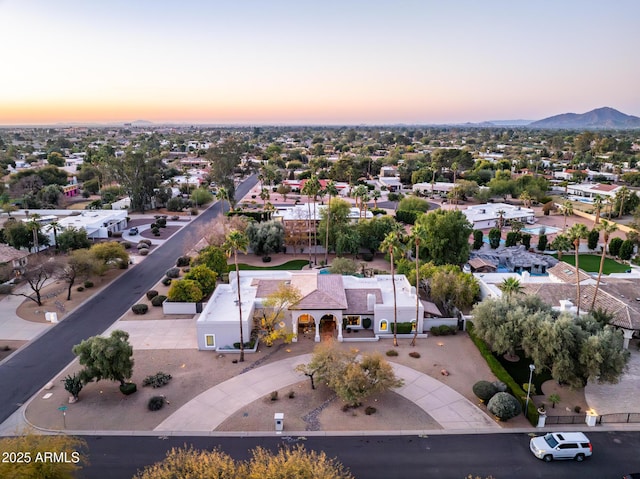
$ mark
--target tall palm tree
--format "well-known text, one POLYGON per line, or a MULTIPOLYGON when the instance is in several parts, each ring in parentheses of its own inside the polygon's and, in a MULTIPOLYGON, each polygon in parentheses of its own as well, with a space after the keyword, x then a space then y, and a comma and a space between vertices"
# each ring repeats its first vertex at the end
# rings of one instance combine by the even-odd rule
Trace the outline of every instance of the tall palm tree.
POLYGON ((600 195, 596 194, 593 201, 594 209, 595 211, 594 228, 599 224, 601 211, 603 207, 604 202, 603 201, 603 197, 600 195))
POLYGON ((420 269, 419 250, 421 242, 426 236, 426 228, 421 224, 419 223, 414 225, 411 231, 411 238, 414 242, 415 248, 415 268, 416 278, 415 276, 416 284, 416 325, 413 338, 412 337, 411 346, 416 346, 416 342, 418 333, 419 315, 419 307, 420 301, 419 297, 420 277, 419 269, 420 269))
POLYGON ((568 216, 573 215, 573 204, 571 201, 567 200, 562 204, 561 209, 564 216, 564 218, 563 233, 566 229, 567 219, 568 216))
POLYGON ((263 201, 263 207, 266 206, 266 202, 270 199, 270 194, 268 189, 266 188, 262 188, 260 193, 260 197, 263 201))
POLYGON ((338 192, 334 182, 330 181, 326 183, 325 191, 328 195, 327 218, 325 233, 325 265, 329 264, 328 263, 329 237, 329 232, 331 217, 331 199, 336 196, 337 196, 338 192))
POLYGON ((59 249, 58 243, 57 234, 61 227, 60 223, 57 221, 53 221, 48 225, 50 226, 52 230, 54 235, 55 249, 59 249))
POLYGON ((499 286, 500 289, 507 298, 507 299, 511 299, 512 295, 521 293, 523 289, 522 285, 518 279, 513 277, 509 277, 504 279, 502 283, 499 286))
POLYGON ((625 186, 621 187, 621 188, 616 195, 616 200, 620 202, 619 210, 618 214, 618 218, 621 218, 623 214, 624 210, 624 204, 629 194, 629 189, 625 186))
POLYGON ((567 235, 574 247, 575 257, 576 294, 576 300, 577 314, 579 317, 580 311, 580 287, 579 264, 579 250, 581 239, 584 239, 588 237, 589 231, 585 224, 576 223, 568 231, 567 235))
POLYGON ((381 251, 388 253, 390 257, 391 269, 391 277, 393 290, 394 308, 394 320, 393 343, 394 347, 398 347, 397 336, 397 319, 396 288, 394 276, 395 270, 395 256, 401 253, 401 243, 398 231, 391 231, 386 236, 380 246, 381 251))
POLYGON ((381 198, 382 194, 380 190, 376 189, 374 189, 371 193, 372 198, 374 202, 374 208, 376 209, 378 208, 377 201, 381 198))
POLYGON ((32 231, 33 239, 33 244, 36 254, 39 254, 39 237, 41 224, 38 222, 38 218, 40 218, 40 215, 36 213, 32 214, 28 223, 29 229, 33 230, 32 231))
POLYGON ((240 356, 239 361, 244 362, 244 348, 243 325, 242 313, 240 279, 239 268, 237 255, 239 251, 245 254, 247 253, 249 242, 248 238, 245 233, 232 228, 227 235, 224 243, 223 248, 228 258, 233 256, 235 265, 237 284, 237 297, 239 313, 240 333, 240 356))
MULTIPOLYGON (((314 205, 313 226, 313 230, 314 234, 313 237, 317 245, 316 228, 316 199, 317 195, 321 188, 321 184, 316 176, 313 176, 306 181, 301 193, 306 195, 308 199, 307 206, 308 204, 308 221, 309 243, 309 261, 310 269, 312 264, 311 253, 312 242, 311 229, 312 220, 311 219, 311 202, 312 200, 314 205)), ((315 252, 315 258, 317 263, 317 248, 314 248, 315 252)))
POLYGON ((617 224, 606 220, 601 220, 601 222, 597 229, 603 232, 603 239, 604 243, 602 249, 598 275, 595 290, 590 309, 592 311, 594 309, 602 274, 605 256, 606 254, 607 248, 611 234, 618 230, 617 224))
MULTIPOLYGON (((229 194, 227 189, 225 187, 221 186, 220 186, 217 191, 216 196, 217 199, 223 201, 227 201, 229 205, 230 210, 233 211, 233 207, 229 198, 229 194)), ((224 208, 224 202, 223 204, 223 210, 224 208)))

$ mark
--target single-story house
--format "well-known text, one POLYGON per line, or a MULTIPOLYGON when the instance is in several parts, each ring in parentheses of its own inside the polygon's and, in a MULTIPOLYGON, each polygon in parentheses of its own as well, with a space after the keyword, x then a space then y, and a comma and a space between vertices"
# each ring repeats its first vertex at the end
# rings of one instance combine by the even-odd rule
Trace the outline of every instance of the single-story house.
POLYGON ((10 266, 12 269, 12 275, 17 276, 21 274, 28 263, 28 259, 29 253, 25 251, 19 250, 1 242, 0 245, 0 266, 10 266))
MULTIPOLYGON (((302 298, 296 303, 289 306, 280 325, 293 333, 293 342, 297 341, 300 334, 312 334, 315 342, 320 342, 321 333, 335 337, 339 341, 343 341, 343 329, 364 329, 369 320, 374 334, 391 334, 394 315, 393 283, 395 283, 396 295, 397 323, 412 323, 412 327, 422 332, 425 309, 423 302, 418 302, 418 318, 416 318, 416 292, 404 275, 380 275, 370 278, 363 278, 330 274, 322 274, 317 270, 306 271, 243 271, 240 275, 243 338, 248 341, 254 320, 261 318, 264 310, 263 301, 283 284, 298 289, 302 298)), ((197 318, 196 324, 198 347, 202 350, 230 349, 239 340, 240 316, 237 297, 237 278, 235 272, 230 272, 229 284, 219 284, 211 298, 197 318)))
POLYGON ((497 227, 501 216, 505 225, 514 220, 518 220, 528 224, 532 224, 536 221, 533 209, 516 206, 504 203, 488 203, 486 204, 470 206, 462 211, 472 225, 474 229, 487 229, 497 227))

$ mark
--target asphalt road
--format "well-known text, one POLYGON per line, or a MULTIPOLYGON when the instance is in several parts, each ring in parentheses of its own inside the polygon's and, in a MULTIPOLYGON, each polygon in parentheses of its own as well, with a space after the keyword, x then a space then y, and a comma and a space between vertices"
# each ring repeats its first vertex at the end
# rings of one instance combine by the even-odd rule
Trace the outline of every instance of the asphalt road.
POLYGON ((595 452, 581 464, 574 461, 559 461, 547 463, 534 457, 529 450, 529 435, 522 433, 517 434, 406 436, 335 437, 310 437, 301 441, 289 441, 279 438, 151 437, 93 436, 84 438, 88 444, 90 465, 79 476, 92 479, 130 478, 145 466, 161 460, 170 448, 191 445, 198 449, 211 449, 217 446, 236 459, 249 459, 249 450, 258 445, 274 450, 283 445, 303 444, 307 450, 323 451, 330 457, 337 457, 357 479, 431 479, 464 479, 470 474, 484 478, 492 476, 496 479, 620 479, 622 474, 639 470, 640 432, 587 432, 595 452))
MULTIPOLYGON (((25 347, 0 366, 0 423, 4 422, 14 412, 74 359, 72 348, 86 338, 101 334, 131 307, 148 290, 160 279, 167 269, 175 265, 177 257, 183 255, 185 242, 189 240, 189 232, 195 230, 215 218, 223 210, 222 202, 218 202, 192 220, 190 224, 179 231, 140 263, 136 265, 42 336, 32 341, 25 347)), ((242 197, 258 182, 254 174, 238 187, 236 198, 242 197)))

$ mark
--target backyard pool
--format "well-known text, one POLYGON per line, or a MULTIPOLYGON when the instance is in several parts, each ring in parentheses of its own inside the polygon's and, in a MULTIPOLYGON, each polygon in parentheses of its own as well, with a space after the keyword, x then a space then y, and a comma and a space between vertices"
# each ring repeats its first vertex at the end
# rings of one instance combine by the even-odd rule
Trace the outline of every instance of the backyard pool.
POLYGON ((550 226, 546 226, 542 225, 540 226, 533 227, 527 228, 523 228, 522 231, 530 234, 539 236, 541 234, 540 231, 544 229, 544 233, 548 235, 556 233, 562 229, 556 227, 550 226))

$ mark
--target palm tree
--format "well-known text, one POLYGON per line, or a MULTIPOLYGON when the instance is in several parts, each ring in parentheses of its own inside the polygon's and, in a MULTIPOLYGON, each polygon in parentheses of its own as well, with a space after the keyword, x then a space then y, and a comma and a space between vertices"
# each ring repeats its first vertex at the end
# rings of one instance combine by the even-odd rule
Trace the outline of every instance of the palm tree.
POLYGON ((579 264, 579 250, 581 239, 587 238, 589 233, 588 228, 584 224, 576 223, 569 230, 567 235, 574 247, 575 257, 576 294, 576 300, 577 314, 579 317, 580 311, 580 287, 579 264))
POLYGON ((233 256, 235 266, 237 282, 237 299, 239 311, 240 333, 240 356, 239 361, 244 362, 244 348, 243 325, 242 313, 240 279, 239 268, 237 255, 238 251, 246 254, 247 252, 249 241, 245 233, 232 228, 227 235, 224 243, 223 248, 228 258, 233 256))
MULTIPOLYGON (((217 199, 222 201, 226 201, 229 203, 229 207, 231 211, 233 211, 233 207, 229 198, 229 194, 227 189, 225 187, 221 186, 220 186, 217 191, 216 196, 217 199)), ((224 208, 224 203, 223 205, 223 210, 224 208)))
POLYGON ((564 217, 563 233, 566 229, 567 219, 568 216, 573 215, 573 204, 570 200, 566 200, 561 207, 564 217))
POLYGON ((594 224, 594 228, 599 224, 600 220, 600 214, 603 207, 603 197, 600 195, 596 194, 593 201, 594 209, 596 213, 595 215, 594 224))
POLYGON ((499 216, 498 221, 498 228, 501 232, 504 226, 504 218, 505 212, 504 210, 500 210, 495 213, 499 216))
POLYGON ((331 198, 337 196, 338 192, 334 182, 330 181, 326 183, 325 191, 329 197, 327 209, 327 218, 325 234, 325 265, 329 264, 328 263, 329 237, 329 231, 331 216, 331 198))
POLYGON ((621 218, 623 214, 624 210, 624 205, 625 201, 628 196, 629 192, 629 190, 626 186, 622 186, 616 195, 616 200, 620 202, 620 205, 618 214, 618 218, 621 218))
POLYGON ((377 202, 381 197, 382 195, 380 190, 376 189, 374 189, 371 193, 372 198, 374 202, 374 208, 377 209, 378 207, 377 202))
MULTIPOLYGON (((314 237, 317 241, 316 234, 316 217, 315 213, 316 203, 316 197, 322 186, 316 176, 313 176, 305 182, 302 190, 302 194, 306 195, 308 199, 307 206, 308 204, 308 222, 309 244, 309 263, 310 269, 312 264, 311 253, 312 240, 311 233, 311 202, 313 199, 314 206, 313 227, 314 237)), ((317 263, 317 248, 315 248, 316 261, 317 263)))
POLYGON ((392 285, 393 289, 394 309, 394 320, 393 343, 394 347, 398 347, 397 336, 397 316, 396 293, 396 288, 394 276, 395 269, 394 258, 397 255, 401 253, 401 242, 397 231, 391 231, 386 236, 380 246, 381 251, 385 251, 390 255, 392 285))
MULTIPOLYGON (((33 244, 36 254, 39 254, 39 245, 40 223, 37 221, 40 215, 36 213, 32 214, 28 223, 29 229, 33 230, 32 231, 33 237, 33 244)), ((26 210, 24 214, 27 214, 26 210)))
POLYGON ((426 228, 420 223, 414 225, 411 231, 411 238, 414 242, 415 248, 415 259, 416 281, 416 325, 413 338, 411 342, 411 346, 416 346, 416 342, 418 333, 419 315, 419 306, 420 302, 419 297, 420 277, 419 272, 420 265, 419 256, 419 248, 422 239, 426 237, 426 228))
POLYGON ((504 279, 502 283, 499 286, 500 289, 507 298, 507 300, 511 298, 513 294, 518 294, 522 293, 523 288, 519 280, 513 277, 509 277, 504 279))
POLYGON ((557 235, 551 244, 551 248, 557 251, 558 255, 558 260, 562 262, 562 256, 563 252, 568 251, 572 245, 570 241, 566 235, 562 234, 557 235))
POLYGON ((618 230, 618 227, 616 223, 609 222, 603 219, 597 229, 603 232, 603 238, 604 244, 603 244, 596 286, 590 309, 592 311, 594 309, 602 274, 604 262, 608 244, 611 234, 618 230))
POLYGON ((56 251, 59 247, 58 246, 58 241, 57 236, 58 230, 62 228, 61 227, 60 223, 56 221, 52 221, 49 225, 53 231, 54 237, 55 247, 56 251))

